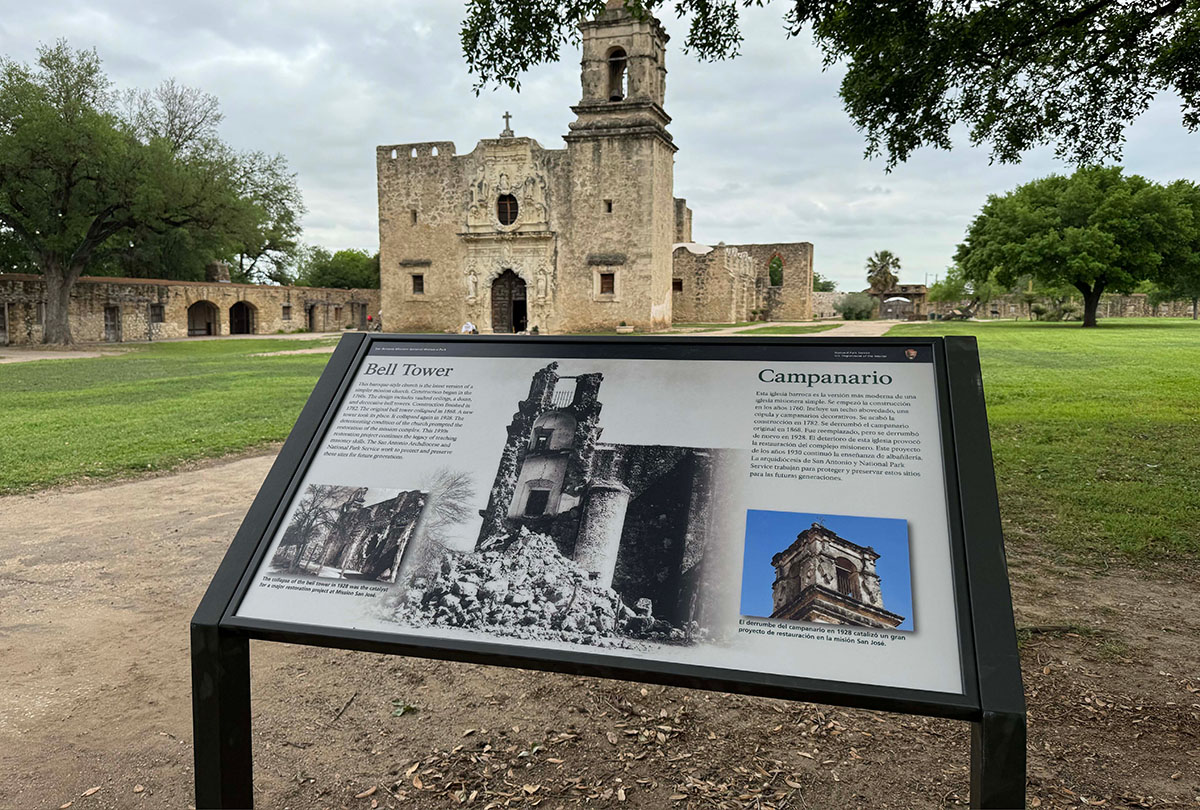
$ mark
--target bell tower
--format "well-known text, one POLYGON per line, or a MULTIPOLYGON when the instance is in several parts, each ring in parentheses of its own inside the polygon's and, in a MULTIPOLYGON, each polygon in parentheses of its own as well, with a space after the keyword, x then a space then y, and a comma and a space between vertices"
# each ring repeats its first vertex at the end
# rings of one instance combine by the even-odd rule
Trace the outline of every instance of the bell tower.
POLYGON ((674 233, 673 158, 677 148, 667 128, 671 118, 664 111, 666 31, 654 16, 637 17, 625 8, 623 0, 609 0, 599 17, 582 23, 581 100, 571 108, 577 117, 566 137, 572 185, 571 211, 573 239, 560 254, 560 272, 567 283, 568 307, 585 314, 596 328, 610 328, 625 324, 643 332, 662 329, 671 325, 672 248, 674 233))
POLYGON ((580 103, 571 109, 580 117, 571 127, 573 131, 631 122, 634 117, 640 125, 656 125, 669 143, 671 136, 665 131, 670 119, 663 110, 665 91, 665 47, 669 38, 657 19, 649 15, 640 20, 625 9, 622 0, 609 0, 605 10, 599 17, 581 24, 582 52, 581 73, 582 95, 580 103))

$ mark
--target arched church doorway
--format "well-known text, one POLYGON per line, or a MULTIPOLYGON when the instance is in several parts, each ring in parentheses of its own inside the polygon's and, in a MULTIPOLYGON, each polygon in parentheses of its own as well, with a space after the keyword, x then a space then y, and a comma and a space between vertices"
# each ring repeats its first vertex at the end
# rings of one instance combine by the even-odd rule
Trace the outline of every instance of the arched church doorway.
POLYGON ((494 280, 491 288, 492 330, 497 333, 525 332, 527 327, 527 303, 526 282, 510 269, 507 269, 494 280))
POLYGON ((238 301, 230 307, 229 315, 230 319, 230 334, 253 334, 256 330, 255 318, 256 312, 254 306, 244 301, 238 301))
POLYGON ((216 305, 209 301, 201 300, 190 305, 187 310, 188 336, 219 335, 219 314, 216 305))

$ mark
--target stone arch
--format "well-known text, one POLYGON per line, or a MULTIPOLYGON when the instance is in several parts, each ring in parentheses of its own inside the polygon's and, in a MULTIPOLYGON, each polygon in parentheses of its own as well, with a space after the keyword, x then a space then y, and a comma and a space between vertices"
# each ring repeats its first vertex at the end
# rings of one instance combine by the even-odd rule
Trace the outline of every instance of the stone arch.
POLYGON ((203 299, 190 304, 187 310, 187 336, 220 335, 220 312, 218 308, 213 302, 203 299))
POLYGON ((257 308, 245 300, 239 300, 230 307, 229 314, 230 334, 254 334, 257 330, 257 308))
POLYGON ((528 299, 529 281, 511 268, 505 268, 489 275, 488 289, 492 332, 524 332, 528 327, 528 299))
POLYGON ((856 600, 861 600, 861 595, 858 566, 852 561, 845 557, 839 557, 835 559, 836 583, 838 593, 856 600))
POLYGON ((608 66, 608 77, 607 100, 612 101, 622 101, 627 97, 628 59, 626 52, 622 47, 617 46, 609 50, 606 59, 608 66))
POLYGON ((783 271, 785 263, 783 257, 779 252, 775 252, 768 260, 767 265, 769 286, 774 287, 781 287, 783 284, 783 271))

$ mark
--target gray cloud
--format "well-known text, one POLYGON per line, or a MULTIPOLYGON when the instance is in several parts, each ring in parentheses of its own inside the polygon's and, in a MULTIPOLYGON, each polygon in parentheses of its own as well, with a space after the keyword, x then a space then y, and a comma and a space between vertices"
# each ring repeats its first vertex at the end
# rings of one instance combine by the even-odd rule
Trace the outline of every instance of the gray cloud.
MULTIPOLYGON (((32 62, 37 44, 64 37, 76 47, 95 47, 118 86, 149 87, 170 76, 219 96, 226 117, 221 132, 235 147, 285 153, 299 178, 307 201, 306 240, 334 247, 377 247, 374 147, 379 144, 453 139, 460 154, 501 131, 503 111, 511 110, 517 134, 533 136, 546 148, 560 148, 579 90, 577 52, 564 52, 560 64, 538 68, 523 79, 522 93, 488 89, 476 97, 458 46, 462 4, 435 0, 385 4, 346 0, 333 5, 319 0, 163 3, 146 0, 63 0, 35 5, 0 0, 0 54, 32 62)), ((681 52, 685 28, 668 13, 663 21, 671 35, 667 106, 677 144, 675 188, 695 211, 694 236, 708 242, 813 241, 817 270, 849 290, 863 287, 863 262, 873 251, 888 248, 902 257, 906 282, 943 273, 965 229, 987 196, 1051 172, 1070 171, 1042 149, 1018 166, 995 166, 960 133, 954 152, 924 151, 889 175, 880 160, 863 160, 864 139, 848 121, 837 94, 841 70, 822 71, 821 56, 806 38, 786 39, 781 27, 782 6, 745 10, 743 56, 726 63, 704 64, 681 52)), ((1179 123, 1177 99, 1160 98, 1129 132, 1124 165, 1159 182, 1198 175, 1197 142, 1179 123)))

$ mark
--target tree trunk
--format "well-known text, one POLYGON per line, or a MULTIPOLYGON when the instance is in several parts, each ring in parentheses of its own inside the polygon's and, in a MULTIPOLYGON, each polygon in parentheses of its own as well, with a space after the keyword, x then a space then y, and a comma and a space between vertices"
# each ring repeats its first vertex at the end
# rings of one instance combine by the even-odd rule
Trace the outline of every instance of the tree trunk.
POLYGON ((1192 319, 1197 321, 1198 309, 1198 304, 1200 304, 1200 298, 1196 297, 1192 297, 1192 319))
POLYGON ((69 316, 70 290, 77 275, 63 268, 55 261, 42 261, 43 276, 46 292, 45 313, 42 343, 49 344, 71 345, 73 342, 70 329, 69 316))
POLYGON ((1097 327, 1097 311, 1100 298, 1104 288, 1104 283, 1097 282, 1093 287, 1089 288, 1077 284, 1077 288, 1083 293, 1084 301, 1084 310, 1083 327, 1097 327))

